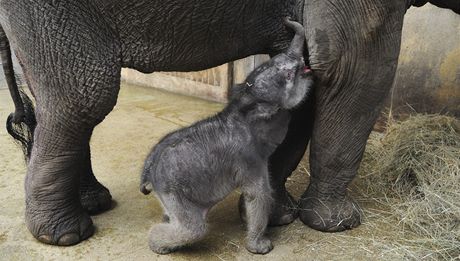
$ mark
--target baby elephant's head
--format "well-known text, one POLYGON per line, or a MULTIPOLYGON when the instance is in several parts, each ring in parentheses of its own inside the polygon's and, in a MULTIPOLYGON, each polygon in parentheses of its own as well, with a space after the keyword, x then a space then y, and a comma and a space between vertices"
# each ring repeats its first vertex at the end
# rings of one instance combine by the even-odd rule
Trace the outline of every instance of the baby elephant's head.
POLYGON ((288 50, 284 53, 279 54, 257 68, 249 75, 244 85, 239 87, 244 87, 245 91, 250 93, 256 100, 263 101, 268 103, 275 104, 281 108, 286 109, 290 109, 300 104, 313 84, 313 78, 312 71, 305 64, 303 56, 305 37, 304 29, 301 24, 286 19, 284 24, 295 31, 295 35, 288 50))

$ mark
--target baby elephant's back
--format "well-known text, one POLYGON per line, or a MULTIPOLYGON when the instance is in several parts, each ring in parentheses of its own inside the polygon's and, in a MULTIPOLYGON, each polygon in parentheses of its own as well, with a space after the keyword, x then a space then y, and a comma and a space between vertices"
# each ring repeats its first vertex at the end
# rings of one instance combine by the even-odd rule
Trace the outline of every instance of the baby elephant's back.
MULTIPOLYGON (((236 156, 238 149, 232 148, 232 137, 229 137, 228 128, 209 121, 200 123, 179 131, 167 137, 157 145, 152 154, 153 158, 154 168, 150 168, 152 183, 155 191, 160 191, 165 193, 172 191, 194 189, 202 188, 207 191, 219 184, 228 184, 232 183, 232 174, 236 156)), ((189 192, 193 195, 193 190, 189 192)))

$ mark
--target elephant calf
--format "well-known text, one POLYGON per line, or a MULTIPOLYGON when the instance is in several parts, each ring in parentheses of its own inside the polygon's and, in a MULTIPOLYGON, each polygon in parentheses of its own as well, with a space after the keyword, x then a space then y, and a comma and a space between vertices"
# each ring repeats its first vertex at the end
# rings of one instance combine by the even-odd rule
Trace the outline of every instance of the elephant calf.
POLYGON ((145 194, 155 191, 164 208, 165 214, 165 223, 155 225, 150 232, 150 247, 155 253, 164 254, 204 237, 206 231, 206 216, 209 209, 238 187, 242 190, 245 200, 248 227, 247 244, 246 248, 252 253, 265 254, 273 248, 270 240, 264 236, 272 201, 268 170, 268 159, 285 137, 290 117, 288 110, 298 105, 303 99, 313 83, 310 70, 305 65, 303 57, 304 33, 303 27, 298 23, 286 20, 286 25, 295 30, 296 34, 287 52, 278 55, 252 72, 243 84, 234 86, 229 95, 229 103, 223 111, 207 119, 200 121, 189 127, 173 132, 162 139, 154 148, 146 160, 141 180, 141 191, 145 194))

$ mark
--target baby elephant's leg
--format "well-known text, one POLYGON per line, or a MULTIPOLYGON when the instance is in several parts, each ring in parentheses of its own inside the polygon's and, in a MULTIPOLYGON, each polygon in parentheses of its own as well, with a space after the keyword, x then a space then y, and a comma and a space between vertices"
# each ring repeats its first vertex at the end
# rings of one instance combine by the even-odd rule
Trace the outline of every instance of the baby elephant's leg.
POLYGON ((205 214, 207 210, 195 205, 191 202, 185 201, 176 196, 170 194, 168 195, 160 195, 160 198, 169 217, 168 222, 154 225, 150 231, 149 244, 151 250, 159 254, 167 254, 176 250, 177 249, 200 239, 206 234, 206 229, 205 214))
POLYGON ((248 229, 247 236, 247 250, 256 254, 265 254, 271 251, 273 248, 271 241, 265 236, 265 232, 268 222, 271 204, 271 190, 268 178, 268 172, 265 167, 264 170, 257 179, 249 182, 242 187, 243 191, 246 208, 247 222, 248 229))

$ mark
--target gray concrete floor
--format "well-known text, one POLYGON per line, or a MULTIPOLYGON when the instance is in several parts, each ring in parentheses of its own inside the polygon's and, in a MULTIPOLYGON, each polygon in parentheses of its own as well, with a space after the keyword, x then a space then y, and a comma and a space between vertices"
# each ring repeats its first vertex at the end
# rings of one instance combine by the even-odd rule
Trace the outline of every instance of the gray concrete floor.
MULTIPOLYGON (((148 231, 151 225, 161 221, 162 213, 161 207, 153 196, 143 196, 138 189, 140 172, 144 159, 151 148, 162 136, 175 129, 189 124, 216 112, 224 105, 133 86, 123 86, 115 109, 96 129, 91 141, 93 168, 99 180, 109 188, 116 203, 114 209, 92 218, 97 229, 93 237, 75 246, 69 247, 59 247, 42 244, 36 241, 28 231, 24 223, 24 194, 23 183, 25 175, 25 166, 21 151, 7 134, 4 127, 0 127, 0 260, 175 260, 355 260, 367 260, 386 259, 379 248, 359 239, 360 235, 367 234, 366 223, 359 228, 344 233, 332 234, 317 232, 305 226, 298 220, 288 226, 272 228, 268 231, 275 247, 272 252, 264 256, 256 256, 247 252, 244 247, 244 227, 239 218, 237 208, 238 192, 233 193, 211 211, 209 217, 210 229, 206 238, 192 246, 179 252, 165 256, 158 255, 150 251, 147 244, 148 231), (359 242, 350 246, 342 245, 349 240, 359 242)), ((307 185, 306 171, 297 171, 289 181, 288 187, 295 197, 299 197, 307 185)), ((12 110, 12 103, 7 90, 0 90, 0 118, 2 123, 12 110)))

